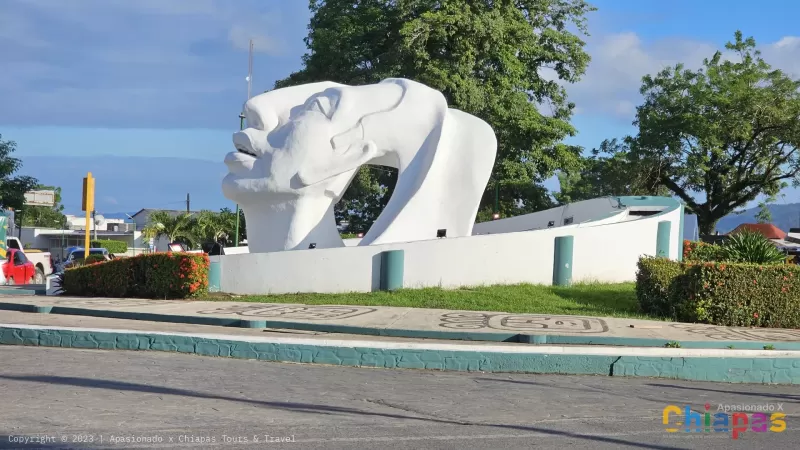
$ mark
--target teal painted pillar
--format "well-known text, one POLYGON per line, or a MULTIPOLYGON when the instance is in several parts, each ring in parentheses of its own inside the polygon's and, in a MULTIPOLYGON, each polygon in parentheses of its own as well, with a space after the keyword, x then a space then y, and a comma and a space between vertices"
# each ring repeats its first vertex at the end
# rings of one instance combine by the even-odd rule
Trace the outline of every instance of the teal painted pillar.
POLYGON ((554 253, 553 276, 553 280, 552 284, 556 286, 567 286, 571 284, 572 279, 573 257, 573 248, 574 236, 562 236, 555 238, 554 253))
POLYGON ((209 286, 208 288, 209 292, 220 292, 221 270, 221 265, 219 261, 211 261, 209 267, 209 271, 208 280, 209 286))
POLYGON ((389 250, 381 253, 380 272, 380 289, 386 291, 394 291, 403 287, 404 269, 404 250, 389 250))
POLYGON ((661 221, 658 223, 657 234, 657 240, 656 257, 662 257, 669 258, 670 241, 671 223, 668 221, 661 221))

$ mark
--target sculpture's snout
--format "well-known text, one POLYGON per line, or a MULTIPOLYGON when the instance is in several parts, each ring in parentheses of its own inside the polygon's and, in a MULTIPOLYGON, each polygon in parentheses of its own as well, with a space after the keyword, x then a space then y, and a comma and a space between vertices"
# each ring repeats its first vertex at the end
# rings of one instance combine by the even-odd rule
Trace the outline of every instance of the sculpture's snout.
POLYGON ((234 133, 233 138, 233 144, 237 151, 254 157, 260 157, 270 149, 266 141, 266 133, 252 128, 249 128, 244 130, 234 133))

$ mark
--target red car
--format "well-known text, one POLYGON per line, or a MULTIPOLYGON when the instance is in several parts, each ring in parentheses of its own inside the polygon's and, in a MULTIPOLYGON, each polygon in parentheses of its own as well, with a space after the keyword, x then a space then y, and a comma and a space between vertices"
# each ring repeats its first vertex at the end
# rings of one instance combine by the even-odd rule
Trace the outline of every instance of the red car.
POLYGON ((6 280, 9 285, 20 284, 32 284, 36 269, 32 263, 26 258, 23 252, 15 249, 7 249, 7 261, 2 264, 2 269, 6 280))

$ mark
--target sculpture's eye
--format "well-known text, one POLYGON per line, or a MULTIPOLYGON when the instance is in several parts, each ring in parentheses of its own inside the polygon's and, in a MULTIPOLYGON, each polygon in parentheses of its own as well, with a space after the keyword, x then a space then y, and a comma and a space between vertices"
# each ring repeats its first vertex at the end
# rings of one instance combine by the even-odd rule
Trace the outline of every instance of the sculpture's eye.
POLYGON ((332 110, 330 99, 325 96, 320 96, 315 98, 311 106, 312 109, 319 112, 323 114, 330 119, 332 110))

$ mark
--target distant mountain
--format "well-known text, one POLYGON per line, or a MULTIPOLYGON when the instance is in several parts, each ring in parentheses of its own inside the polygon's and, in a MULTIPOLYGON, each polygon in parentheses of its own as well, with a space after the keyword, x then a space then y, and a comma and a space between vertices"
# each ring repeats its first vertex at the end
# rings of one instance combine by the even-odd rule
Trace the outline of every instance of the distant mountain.
MULTIPOLYGON (((90 170, 96 179, 96 210, 108 218, 126 219, 126 214, 133 214, 143 208, 166 209, 185 209, 186 193, 190 194, 190 206, 192 210, 208 209, 213 210, 236 206, 222 195, 221 182, 228 170, 222 162, 185 158, 125 157, 114 156, 92 157, 58 156, 23 156, 22 174, 34 176, 43 184, 62 187, 62 200, 67 214, 81 214, 82 179, 90 170)), ((773 224, 785 231, 800 226, 800 203, 770 205, 773 224)), ((717 230, 725 234, 743 223, 754 223, 758 208, 750 208, 740 215, 733 214, 724 218, 718 223, 717 230)))
MULTIPOLYGON (((772 216, 771 223, 783 231, 788 232, 790 228, 796 228, 800 227, 800 203, 793 203, 791 204, 775 204, 768 206, 772 216)), ((757 222, 755 216, 760 208, 755 207, 744 211, 741 215, 733 214, 725 217, 718 222, 717 229, 720 233, 726 233, 733 230, 739 225, 745 223, 753 223, 757 222)))
POLYGON ((192 210, 206 209, 217 210, 224 207, 236 207, 222 195, 221 182, 228 170, 222 161, 216 162, 206 160, 182 158, 126 157, 112 156, 92 157, 58 156, 22 156, 23 168, 19 173, 36 177, 42 184, 62 187, 62 203, 67 214, 81 214, 82 180, 90 171, 96 180, 96 210, 105 216, 114 214, 125 217, 120 211, 131 211, 131 215, 142 208, 186 209, 186 195, 190 193, 190 206, 192 210))

